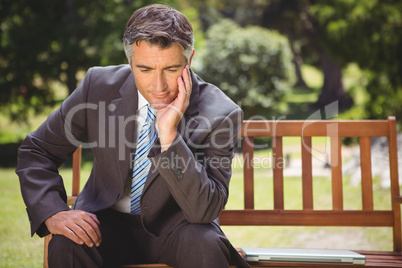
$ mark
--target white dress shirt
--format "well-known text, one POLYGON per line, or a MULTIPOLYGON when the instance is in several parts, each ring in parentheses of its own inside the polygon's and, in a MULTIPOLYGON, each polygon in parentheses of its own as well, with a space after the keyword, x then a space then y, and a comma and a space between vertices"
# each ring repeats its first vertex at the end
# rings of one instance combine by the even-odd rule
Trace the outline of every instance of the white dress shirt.
MULTIPOLYGON (((147 107, 148 101, 143 97, 139 91, 138 92, 138 99, 137 120, 135 130, 137 139, 137 141, 143 124, 144 124, 147 117, 147 107)), ((110 208, 112 208, 118 211, 126 213, 130 213, 131 209, 130 200, 131 190, 131 186, 132 180, 130 179, 127 183, 123 196, 110 208)))

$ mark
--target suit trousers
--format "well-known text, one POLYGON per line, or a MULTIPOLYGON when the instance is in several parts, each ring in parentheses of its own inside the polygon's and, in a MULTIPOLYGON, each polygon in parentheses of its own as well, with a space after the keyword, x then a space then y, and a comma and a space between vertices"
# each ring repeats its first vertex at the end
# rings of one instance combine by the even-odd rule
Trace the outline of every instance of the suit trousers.
POLYGON ((191 267, 220 268, 229 267, 231 246, 228 240, 217 225, 212 223, 206 224, 199 224, 185 223, 169 234, 158 237, 151 235, 144 230, 139 216, 119 212, 112 209, 107 209, 96 214, 100 223, 99 227, 102 235, 102 241, 100 246, 90 248, 85 245, 78 245, 71 240, 61 235, 54 235, 49 244, 49 267, 53 268, 74 267, 116 267, 126 264, 153 263, 164 263, 174 267, 191 267))

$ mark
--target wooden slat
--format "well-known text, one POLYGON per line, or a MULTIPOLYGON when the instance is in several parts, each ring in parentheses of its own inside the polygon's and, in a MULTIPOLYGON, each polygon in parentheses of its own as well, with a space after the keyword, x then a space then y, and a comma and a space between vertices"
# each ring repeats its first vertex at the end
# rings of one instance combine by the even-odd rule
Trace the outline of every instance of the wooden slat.
POLYGON ((332 181, 332 192, 333 210, 343 210, 343 198, 342 175, 342 164, 341 147, 342 149, 341 137, 331 137, 331 159, 332 181))
POLYGON ((48 263, 48 246, 50 241, 52 237, 52 235, 51 234, 44 236, 44 255, 43 255, 44 257, 43 268, 49 268, 48 263))
POLYGON ((327 211, 295 210, 223 210, 219 218, 221 225, 252 225, 285 226, 363 226, 392 227, 394 223, 393 215, 392 211, 339 211, 331 210, 327 211))
POLYGON ((344 137, 355 137, 367 135, 368 132, 371 137, 388 136, 389 132, 389 124, 387 120, 351 120, 347 121, 341 120, 319 120, 321 121, 297 120, 276 121, 268 120, 244 120, 239 135, 240 137, 249 136, 259 137, 274 136, 335 136, 334 133, 328 133, 332 130, 336 129, 338 133, 336 135, 344 137))
POLYGON ((284 164, 283 151, 282 137, 272 137, 273 163, 273 172, 274 204, 274 209, 284 209, 284 195, 283 172, 283 168, 284 164))
POLYGON ((254 207, 254 171, 253 166, 254 138, 252 137, 245 137, 243 140, 243 150, 244 166, 243 170, 244 174, 244 205, 246 209, 253 209, 254 207))
POLYGON ((72 190, 72 194, 73 196, 77 196, 79 194, 80 190, 80 178, 81 166, 82 150, 82 146, 79 146, 73 154, 73 173, 72 190))
MULTIPOLYGON (((389 162, 390 166, 391 188, 391 194, 393 198, 400 196, 399 184, 398 173, 398 156, 397 139, 396 122, 395 117, 388 117, 390 132, 388 142, 389 148, 389 162)), ((394 251, 402 251, 402 244, 401 221, 401 209, 399 203, 393 202, 392 207, 395 215, 395 219, 394 224, 393 233, 394 251)))
POLYGON ((363 210, 373 210, 373 197, 372 176, 371 153, 371 142, 370 137, 364 136, 359 138, 360 150, 360 158, 361 178, 362 198, 363 210))
POLYGON ((303 208, 308 210, 313 209, 313 194, 312 171, 312 152, 311 154, 312 147, 312 141, 311 137, 303 137, 302 140, 301 150, 302 154, 302 178, 303 208))

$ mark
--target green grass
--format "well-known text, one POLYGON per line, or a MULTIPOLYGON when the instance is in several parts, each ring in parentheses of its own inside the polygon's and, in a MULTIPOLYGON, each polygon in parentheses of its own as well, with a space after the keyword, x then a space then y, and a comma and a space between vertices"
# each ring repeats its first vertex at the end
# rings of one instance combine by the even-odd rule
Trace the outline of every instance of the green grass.
POLYGON ((0 267, 40 267, 43 253, 43 240, 37 237, 31 238, 30 235, 30 228, 27 216, 20 192, 18 179, 13 170, 11 169, 0 169, 0 202, 2 205, 0 211, 0 267))
MULTIPOLYGON (((2 205, 0 209, 0 267, 15 268, 27 267, 28 268, 43 267, 43 240, 36 235, 31 238, 30 233, 30 227, 24 204, 20 192, 19 180, 13 169, 6 169, 2 168, 0 171, 0 202, 2 205)), ((68 194, 71 194, 71 184, 72 172, 68 169, 61 169, 60 172, 65 179, 65 185, 68 194)), ((87 167, 82 173, 82 178, 88 178, 89 172, 87 167)))

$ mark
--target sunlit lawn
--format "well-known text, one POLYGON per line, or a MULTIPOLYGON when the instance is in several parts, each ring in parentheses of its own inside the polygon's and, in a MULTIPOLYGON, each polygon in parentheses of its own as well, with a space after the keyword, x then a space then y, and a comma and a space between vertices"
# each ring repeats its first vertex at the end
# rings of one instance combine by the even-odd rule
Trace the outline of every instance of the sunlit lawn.
MULTIPOLYGON (((29 268, 40 267, 43 265, 43 240, 35 235, 32 239, 30 235, 30 227, 24 204, 20 192, 19 180, 13 169, 8 169, 0 168, 0 231, 0 267, 15 268, 25 267, 29 268)), ((65 179, 65 185, 68 194, 71 194, 71 170, 62 169, 61 173, 65 179)), ((87 177, 89 173, 87 167, 82 173, 83 177, 87 177)))

